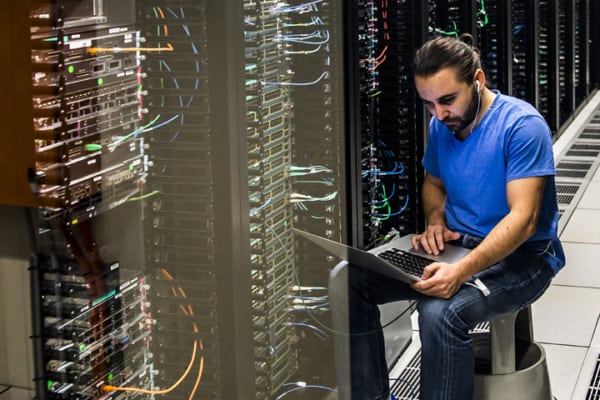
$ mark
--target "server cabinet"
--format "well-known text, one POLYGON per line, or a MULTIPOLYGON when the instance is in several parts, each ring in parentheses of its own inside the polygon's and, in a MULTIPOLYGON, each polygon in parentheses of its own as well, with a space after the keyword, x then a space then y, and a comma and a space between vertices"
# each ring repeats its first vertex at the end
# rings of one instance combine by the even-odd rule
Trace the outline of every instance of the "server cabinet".
POLYGON ((355 23, 358 27, 356 51, 359 71, 358 84, 360 143, 355 142, 356 158, 360 159, 361 177, 360 186, 355 190, 362 212, 357 218, 356 228, 361 230, 356 236, 360 247, 370 248, 395 235, 413 233, 422 228, 424 222, 420 205, 419 185, 423 172, 420 161, 424 146, 425 118, 422 105, 418 100, 412 77, 411 66, 415 49, 427 39, 428 9, 426 3, 417 2, 386 1, 382 2, 366 1, 356 3, 355 23))
POLYGON ((300 2, 244 1, 245 56, 246 133, 248 159, 247 196, 250 206, 250 260, 248 267, 251 273, 254 340, 257 398, 270 399, 289 395, 322 398, 334 390, 332 339, 327 302, 327 276, 335 260, 301 240, 295 240, 291 228, 296 227, 339 241, 344 241, 347 229, 345 179, 346 174, 343 99, 344 82, 342 19, 341 2, 300 2))
POLYGON ((480 13, 486 17, 479 26, 479 45, 482 51, 482 64, 493 87, 526 100, 535 106, 546 119, 556 138, 560 135, 580 106, 584 103, 591 92, 590 79, 591 68, 590 59, 590 43, 594 43, 590 25, 590 3, 584 0, 544 1, 524 1, 514 0, 508 3, 491 1, 479 2, 480 13))
POLYGON ((590 10, 590 27, 589 32, 590 56, 589 54, 590 62, 590 70, 589 70, 592 87, 597 89, 600 85, 600 73, 598 68, 593 67, 597 65, 600 60, 598 49, 600 48, 600 28, 598 24, 594 24, 593 21, 597 21, 600 16, 600 3, 591 1, 589 4, 590 10))

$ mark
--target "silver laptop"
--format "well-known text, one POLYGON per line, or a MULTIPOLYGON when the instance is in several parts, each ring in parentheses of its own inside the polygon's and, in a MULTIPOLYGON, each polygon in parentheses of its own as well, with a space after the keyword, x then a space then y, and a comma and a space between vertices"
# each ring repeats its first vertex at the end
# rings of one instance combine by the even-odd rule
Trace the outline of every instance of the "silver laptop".
POLYGON ((458 261, 471 251, 468 249, 446 243, 444 251, 437 256, 428 254, 423 251, 417 251, 412 248, 411 235, 402 236, 368 251, 352 247, 317 235, 293 228, 295 233, 313 242, 337 257, 346 261, 355 266, 369 270, 409 283, 420 280, 421 273, 417 271, 426 265, 436 261, 451 263, 458 261))

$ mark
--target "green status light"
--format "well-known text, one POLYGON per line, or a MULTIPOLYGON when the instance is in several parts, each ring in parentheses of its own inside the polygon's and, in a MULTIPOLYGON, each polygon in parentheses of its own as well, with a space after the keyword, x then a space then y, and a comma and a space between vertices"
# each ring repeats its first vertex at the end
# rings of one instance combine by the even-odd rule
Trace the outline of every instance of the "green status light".
POLYGON ((75 69, 73 65, 69 65, 68 68, 68 73, 73 74, 75 70, 75 69))

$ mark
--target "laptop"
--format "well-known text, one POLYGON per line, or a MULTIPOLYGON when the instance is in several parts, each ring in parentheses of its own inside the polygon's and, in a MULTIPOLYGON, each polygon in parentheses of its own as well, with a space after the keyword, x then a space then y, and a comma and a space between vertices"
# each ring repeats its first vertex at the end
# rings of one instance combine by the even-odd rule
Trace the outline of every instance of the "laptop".
POLYGON ((438 255, 430 255, 422 251, 413 250, 411 240, 412 234, 396 238, 382 245, 368 251, 356 248, 307 232, 294 228, 293 230, 296 234, 318 245, 333 255, 358 267, 373 271, 410 284, 421 279, 422 269, 427 265, 436 261, 450 263, 456 262, 471 251, 462 247, 446 243, 444 251, 438 255))

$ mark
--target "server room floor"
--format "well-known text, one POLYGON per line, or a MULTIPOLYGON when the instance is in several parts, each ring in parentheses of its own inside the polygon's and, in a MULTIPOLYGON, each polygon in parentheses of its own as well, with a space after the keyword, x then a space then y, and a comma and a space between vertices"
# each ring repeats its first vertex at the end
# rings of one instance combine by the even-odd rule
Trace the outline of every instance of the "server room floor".
MULTIPOLYGON (((556 400, 600 400, 600 275, 597 262, 600 256, 600 151, 588 153, 576 150, 600 150, 600 92, 597 92, 585 106, 554 145, 555 155, 559 171, 561 161, 573 161, 573 155, 580 155, 582 164, 589 165, 589 171, 585 174, 586 178, 578 181, 579 188, 568 204, 559 205, 562 211, 560 231, 567 255, 567 266, 557 275, 547 293, 533 305, 534 338, 545 350, 553 394, 556 400)), ((391 379, 397 383, 394 392, 399 400, 418 400, 418 371, 411 362, 418 358, 419 350, 416 319, 413 315, 414 340, 391 372, 391 379)), ((34 395, 32 390, 0 385, 0 400, 30 400, 34 395)))

